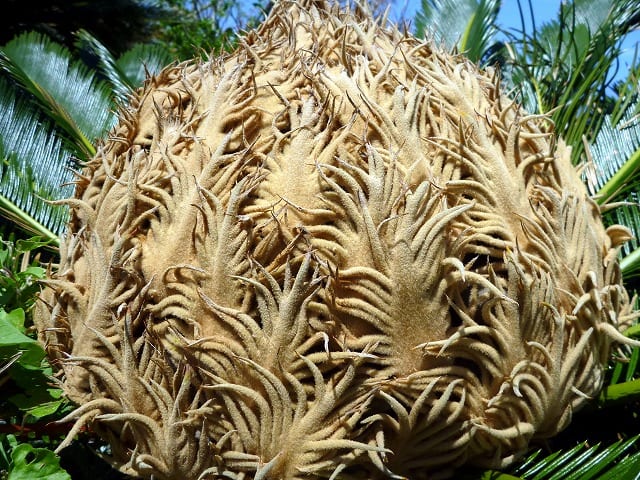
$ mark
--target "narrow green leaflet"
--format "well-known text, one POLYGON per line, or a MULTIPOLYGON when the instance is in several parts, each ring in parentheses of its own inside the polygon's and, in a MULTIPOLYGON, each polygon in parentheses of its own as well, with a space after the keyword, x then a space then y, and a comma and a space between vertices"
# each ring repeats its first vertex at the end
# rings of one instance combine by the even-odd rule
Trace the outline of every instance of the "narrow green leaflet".
POLYGON ((416 35, 424 38, 425 32, 430 31, 434 32, 436 41, 444 43, 447 48, 451 50, 455 47, 473 61, 478 62, 483 58, 498 31, 496 20, 501 4, 501 0, 423 0, 421 9, 418 13, 416 19, 416 35))
POLYGON ((586 443, 579 444, 574 447, 564 451, 556 451, 545 457, 536 461, 532 460, 539 456, 540 451, 536 452, 509 473, 517 475, 526 480, 604 480, 618 478, 634 478, 615 476, 614 472, 630 471, 633 465, 638 465, 640 455, 637 451, 629 456, 630 450, 634 448, 640 436, 635 436, 626 440, 621 440, 606 447, 597 444, 588 448, 586 443))
POLYGON ((636 118, 633 111, 637 108, 637 103, 629 106, 628 112, 617 124, 613 125, 611 115, 607 115, 604 120, 603 125, 598 135, 590 147, 590 151, 596 170, 590 175, 586 177, 587 184, 592 194, 596 194, 600 204, 624 199, 624 194, 635 190, 632 185, 640 179, 640 119, 636 118))
POLYGON ((604 388, 600 396, 600 403, 604 405, 606 404, 613 405, 618 404, 622 402, 640 398, 640 379, 636 379, 630 381, 609 385, 604 388))
MULTIPOLYGON (((505 80, 520 93, 524 106, 531 112, 549 113, 552 117, 557 131, 572 147, 574 165, 584 161, 584 140, 593 141, 599 131, 609 104, 615 102, 611 70, 616 69, 623 39, 638 24, 638 18, 632 15, 636 11, 633 0, 576 0, 562 3, 558 18, 529 30, 522 11, 522 30, 516 33, 505 32, 509 38, 506 50, 508 54, 503 71, 505 80)), ((529 11, 533 13, 532 2, 528 0, 529 11)))
POLYGON ((90 34, 81 29, 78 33, 78 45, 83 48, 87 48, 98 57, 98 67, 100 71, 111 85, 119 102, 124 103, 132 91, 141 86, 145 80, 148 73, 155 74, 175 59, 160 45, 142 44, 137 44, 130 50, 121 55, 117 60, 106 47, 90 34))
MULTIPOLYGON (((557 451, 550 454, 546 457, 533 464, 525 460, 522 466, 510 473, 522 476, 524 478, 530 479, 541 475, 541 472, 544 473, 549 470, 549 465, 554 465, 557 459, 562 455, 562 451, 557 451), (522 467, 527 464, 526 468, 522 467)), ((539 452, 536 452, 532 455, 538 456, 539 452)))
POLYGON ((68 210, 66 206, 54 205, 48 202, 71 196, 74 187, 69 183, 73 178, 72 168, 73 163, 71 150, 57 137, 51 125, 39 119, 37 113, 25 99, 16 96, 16 92, 6 80, 0 77, 0 213, 32 234, 36 234, 57 244, 58 238, 68 219, 68 210))
POLYGON ((585 480, 598 479, 617 478, 612 476, 608 470, 615 466, 614 462, 619 461, 624 454, 637 442, 640 436, 635 436, 624 441, 621 440, 609 446, 597 454, 590 457, 587 462, 582 462, 578 468, 574 470, 570 476, 559 478, 556 480, 585 480))
POLYGON ((607 478, 614 479, 636 480, 640 479, 640 454, 636 453, 625 458, 613 468, 607 472, 607 478))
POLYGON ((37 32, 28 32, 17 37, 0 49, 0 65, 28 92, 37 100, 41 108, 59 128, 65 132, 79 159, 90 159, 95 153, 94 142, 115 124, 112 94, 107 84, 98 80, 94 72, 81 62, 74 59, 70 51, 37 32))
POLYGON ((622 247, 621 269, 626 276, 637 275, 640 271, 640 242, 640 215, 638 186, 640 185, 640 120, 634 112, 640 103, 637 101, 627 107, 627 112, 615 126, 612 122, 612 115, 606 115, 602 128, 590 148, 593 168, 585 170, 585 180, 592 195, 596 195, 597 201, 601 204, 613 203, 617 202, 622 204, 605 216, 609 223, 618 223, 626 226, 634 233, 634 238, 622 247))

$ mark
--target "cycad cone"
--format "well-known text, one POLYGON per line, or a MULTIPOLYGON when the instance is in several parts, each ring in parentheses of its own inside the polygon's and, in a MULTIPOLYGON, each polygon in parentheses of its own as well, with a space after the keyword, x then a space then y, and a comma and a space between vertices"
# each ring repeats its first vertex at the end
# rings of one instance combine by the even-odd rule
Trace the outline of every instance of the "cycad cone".
POLYGON ((632 314, 616 261, 617 247, 629 237, 622 227, 603 228, 598 206, 589 198, 562 142, 556 142, 547 118, 527 114, 501 93, 496 75, 416 39, 375 23, 366 14, 341 11, 320 2, 279 2, 259 30, 246 35, 234 53, 202 63, 195 61, 171 67, 150 80, 120 117, 120 123, 78 179, 76 197, 69 201, 73 214, 60 265, 46 286, 37 320, 42 340, 58 363, 66 394, 78 404, 76 427, 88 424, 112 444, 113 462, 127 473, 160 479, 445 478, 464 462, 500 468, 524 452, 532 439, 549 437, 567 425, 574 410, 599 391, 611 346, 632 314))

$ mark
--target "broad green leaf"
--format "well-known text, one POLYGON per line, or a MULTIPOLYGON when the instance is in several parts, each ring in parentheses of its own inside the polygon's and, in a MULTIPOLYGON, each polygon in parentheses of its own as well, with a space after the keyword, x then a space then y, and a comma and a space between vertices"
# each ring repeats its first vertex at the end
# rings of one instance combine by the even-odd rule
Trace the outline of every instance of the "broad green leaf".
POLYGON ((17 309, 8 313, 0 308, 0 365, 11 362, 8 371, 10 376, 17 386, 21 388, 21 392, 8 397, 9 401, 26 414, 30 415, 38 419, 54 413, 66 402, 62 397, 62 391, 51 386, 52 368, 44 361, 45 353, 40 344, 34 339, 25 334, 25 316, 23 310, 17 309))
POLYGON ((46 417, 55 413, 64 405, 66 405, 66 401, 62 396, 62 389, 46 388, 41 384, 37 384, 37 388, 31 388, 23 393, 17 394, 8 398, 13 404, 26 415, 30 416, 37 420, 46 417))
POLYGON ((40 242, 34 238, 24 242, 19 241, 15 243, 0 240, 0 309, 11 310, 15 308, 22 308, 27 310, 34 304, 35 296, 40 289, 38 280, 44 277, 45 269, 39 266, 35 260, 30 261, 30 254, 33 249, 45 246, 49 242, 40 242))
POLYGON ((71 480, 71 476, 60 466, 59 459, 52 451, 42 448, 35 448, 29 444, 23 443, 14 448, 12 452, 12 463, 11 468, 8 474, 7 480, 71 480))
MULTIPOLYGON (((11 327, 17 331, 22 335, 26 332, 25 324, 25 313, 23 309, 15 309, 10 312, 6 312, 4 309, 0 309, 0 323, 3 319, 11 325, 11 327)), ((21 339, 23 337, 18 337, 21 339)), ((5 334, 7 333, 5 330, 5 334)), ((0 338, 0 342, 2 341, 0 338)))
POLYGON ((0 362, 4 362, 11 357, 17 352, 23 352, 16 363, 28 369, 39 369, 45 354, 44 350, 36 340, 24 334, 24 325, 25 315, 23 309, 17 309, 8 313, 0 308, 0 362))
POLYGON ((21 305, 28 309, 32 305, 34 296, 41 289, 37 281, 44 277, 45 269, 41 267, 32 266, 13 274, 12 276, 5 276, 5 272, 0 272, 0 306, 4 307, 9 306, 13 307, 21 305))
POLYGON ((46 246, 50 243, 48 240, 44 240, 38 237, 32 237, 27 239, 18 239, 15 243, 15 251, 17 255, 25 254, 46 246))
POLYGON ((40 419, 52 415, 58 411, 60 407, 66 404, 66 400, 62 399, 56 400, 43 402, 40 400, 28 409, 22 408, 23 411, 28 415, 36 419, 40 419))

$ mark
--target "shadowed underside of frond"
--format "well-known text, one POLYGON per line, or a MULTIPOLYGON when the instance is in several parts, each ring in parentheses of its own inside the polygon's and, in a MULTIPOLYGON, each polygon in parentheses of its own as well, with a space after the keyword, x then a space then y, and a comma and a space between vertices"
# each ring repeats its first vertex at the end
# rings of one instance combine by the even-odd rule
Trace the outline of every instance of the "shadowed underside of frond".
POLYGON ((567 425, 573 411, 601 388, 602 372, 618 327, 631 313, 616 261, 616 250, 625 237, 619 228, 605 232, 599 213, 570 164, 568 149, 549 132, 546 118, 528 115, 500 93, 495 75, 373 22, 365 16, 309 3, 280 2, 259 30, 247 35, 236 53, 201 64, 187 62, 152 78, 79 179, 69 232, 63 245, 60 269, 48 280, 38 318, 42 341, 59 364, 68 396, 80 405, 70 418, 91 424, 113 444, 114 462, 127 473, 158 478, 434 478, 450 476, 463 462, 503 467, 525 451, 531 439, 551 436, 567 425))

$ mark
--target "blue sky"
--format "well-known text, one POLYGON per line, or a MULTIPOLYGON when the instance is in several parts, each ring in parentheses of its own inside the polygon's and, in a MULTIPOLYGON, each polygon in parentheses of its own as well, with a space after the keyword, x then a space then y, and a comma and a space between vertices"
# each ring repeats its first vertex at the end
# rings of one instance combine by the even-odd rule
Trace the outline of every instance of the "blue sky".
MULTIPOLYGON (((505 26, 509 25, 518 26, 520 21, 518 10, 518 4, 517 0, 503 0, 501 7, 499 19, 505 26)), ((538 0, 533 3, 533 7, 536 18, 543 21, 552 18, 556 15, 560 4, 560 0, 538 0)), ((422 0, 395 0, 391 2, 392 8, 398 12, 405 8, 407 18, 411 18, 420 7, 422 0)))

